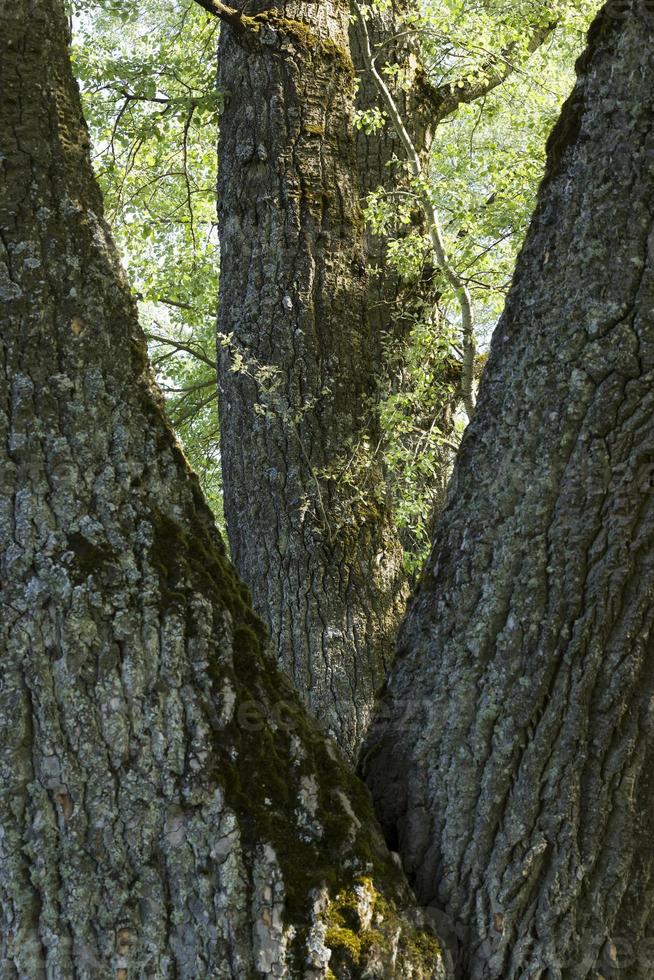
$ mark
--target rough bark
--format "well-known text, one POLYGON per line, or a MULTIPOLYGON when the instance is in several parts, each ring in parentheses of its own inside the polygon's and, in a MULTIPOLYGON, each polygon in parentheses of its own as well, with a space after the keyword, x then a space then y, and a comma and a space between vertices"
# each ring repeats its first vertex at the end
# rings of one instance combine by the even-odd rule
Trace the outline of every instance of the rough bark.
POLYGON ((474 422, 467 432, 454 476, 453 492, 436 534, 433 551, 402 634, 398 659, 368 745, 365 768, 389 841, 398 847, 421 901, 434 903, 450 919, 460 978, 491 980, 539 977, 651 979, 654 975, 654 851, 650 825, 654 804, 654 641, 652 635, 654 575, 654 397, 654 21, 649 3, 635 2, 618 18, 611 4, 592 27, 575 89, 550 140, 547 173, 502 320, 496 330, 474 422))
POLYGON ((0 686, 0 976, 4 978, 255 977, 426 977, 443 975, 436 942, 397 913, 413 900, 374 823, 367 793, 311 724, 265 648, 263 631, 217 535, 210 512, 162 414, 130 294, 103 219, 100 195, 92 176, 78 94, 69 69, 63 4, 52 0, 1 0, 0 100, 3 184, 0 206, 0 294, 3 304, 0 386, 0 537, 2 682, 0 686))
POLYGON ((221 121, 219 196, 221 248, 220 332, 229 337, 219 355, 221 438, 227 526, 232 554, 239 573, 252 588, 254 605, 269 624, 279 661, 316 716, 350 754, 355 752, 368 722, 374 694, 384 679, 404 598, 401 551, 392 524, 380 463, 374 451, 380 439, 376 414, 379 345, 367 315, 364 231, 360 205, 352 111, 354 72, 348 44, 348 4, 338 0, 327 3, 290 3, 274 13, 269 2, 250 5, 247 38, 225 25, 219 53, 219 85, 226 99, 221 121), (265 370, 273 368, 276 384, 266 386, 265 370), (234 371, 234 356, 242 357, 244 370, 234 371))

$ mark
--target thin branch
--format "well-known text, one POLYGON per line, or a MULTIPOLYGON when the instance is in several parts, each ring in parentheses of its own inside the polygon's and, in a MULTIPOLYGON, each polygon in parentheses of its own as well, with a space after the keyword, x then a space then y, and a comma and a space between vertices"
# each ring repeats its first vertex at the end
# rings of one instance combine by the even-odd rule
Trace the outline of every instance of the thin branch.
POLYGON ((167 393, 183 395, 186 400, 188 399, 190 395, 198 391, 216 387, 215 386, 215 379, 212 378, 204 382, 198 382, 194 384, 177 387, 165 384, 161 384, 162 390, 167 393))
POLYGON ((155 302, 164 305, 170 306, 179 309, 195 312, 199 312, 203 315, 212 315, 204 310, 199 310, 191 304, 183 302, 167 297, 156 297, 155 302))
POLYGON ((412 173, 418 184, 420 198, 428 228, 435 261, 454 291, 461 309, 461 330, 463 344, 461 390, 466 412, 470 421, 474 413, 475 403, 473 384, 476 347, 474 325, 470 292, 451 263, 446 252, 440 218, 427 189, 421 160, 402 118, 394 98, 375 64, 366 20, 359 4, 355 2, 354 7, 362 29, 362 47, 365 62, 377 85, 390 117, 405 151, 412 173))
POLYGON ((215 372, 217 369, 215 361, 213 361, 203 353, 190 345, 184 343, 167 337, 151 333, 147 333, 147 339, 151 341, 169 346, 178 351, 183 351, 189 354, 199 361, 207 365, 215 372))
POLYGON ((443 437, 438 439, 438 444, 452 451, 455 455, 458 454, 460 448, 460 444, 455 443, 443 437))
POLYGON ((511 229, 490 244, 481 251, 466 265, 459 272, 463 273, 471 268, 486 254, 504 241, 513 236, 515 229, 511 229))
POLYGON ((180 101, 166 97, 158 97, 154 96, 148 97, 139 95, 131 92, 123 88, 119 88, 108 85, 103 87, 106 90, 116 92, 129 101, 153 103, 168 105, 175 102, 180 101))
POLYGON ((188 167, 188 136, 193 116, 198 104, 191 104, 183 129, 182 155, 183 159, 183 171, 186 190, 187 204, 190 221, 190 230, 193 247, 194 262, 197 249, 197 245, 194 224, 194 214, 192 200, 192 192, 188 167))
POLYGON ((205 408, 217 399, 217 391, 213 393, 181 414, 172 416, 171 421, 174 427, 178 428, 199 414, 205 408))

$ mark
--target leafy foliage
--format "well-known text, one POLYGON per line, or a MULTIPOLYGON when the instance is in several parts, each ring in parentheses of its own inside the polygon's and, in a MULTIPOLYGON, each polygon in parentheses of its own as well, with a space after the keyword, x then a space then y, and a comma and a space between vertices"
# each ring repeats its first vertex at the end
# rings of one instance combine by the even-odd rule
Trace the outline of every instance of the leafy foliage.
MULTIPOLYGON (((430 82, 438 92, 484 79, 505 56, 514 70, 492 91, 446 116, 438 126, 429 164, 429 194, 443 222, 448 256, 469 287, 473 298, 479 351, 475 376, 482 374, 492 330, 503 307, 516 258, 525 235, 543 170, 546 139, 573 84, 575 57, 583 50, 587 26, 599 5, 597 0, 549 5, 484 1, 472 4, 451 0, 440 4, 427 3, 413 21, 421 35, 430 82), (527 61, 526 54, 531 29, 556 18, 559 24, 548 40, 527 61)), ((431 251, 427 237, 407 231, 421 189, 408 181, 402 195, 389 197, 380 192, 370 195, 365 216, 377 234, 390 234, 386 259, 408 283, 436 275, 438 307, 415 311, 407 350, 395 352, 402 383, 391 386, 382 408, 387 469, 397 502, 396 517, 404 541, 408 568, 414 572, 421 566, 433 534, 434 512, 444 504, 446 479, 465 422, 456 409, 456 363, 460 360, 459 311, 452 289, 444 278, 429 268, 431 251)))

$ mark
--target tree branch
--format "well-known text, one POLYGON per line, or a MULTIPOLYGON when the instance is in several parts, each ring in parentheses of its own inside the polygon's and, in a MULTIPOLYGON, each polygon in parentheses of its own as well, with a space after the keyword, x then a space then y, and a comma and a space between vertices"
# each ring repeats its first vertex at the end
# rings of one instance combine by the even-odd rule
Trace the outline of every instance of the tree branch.
POLYGON ((214 372, 217 370, 216 363, 195 347, 180 341, 160 335, 151 333, 146 334, 148 340, 172 347, 175 351, 182 351, 188 353, 199 361, 207 365, 214 372))
POLYGON ((195 0, 205 11, 231 26, 236 33, 242 37, 253 35, 253 29, 252 18, 244 17, 241 10, 228 6, 217 0, 195 0))
MULTIPOLYGON (((439 122, 452 113, 462 104, 468 104, 488 94, 500 85, 520 67, 514 62, 520 51, 520 46, 516 41, 498 55, 491 55, 478 71, 478 77, 471 80, 466 77, 458 81, 445 84, 441 86, 432 86, 428 82, 422 86, 422 92, 427 102, 432 105, 436 113, 435 122, 439 122)), ((527 58, 537 51, 552 34, 559 22, 553 21, 547 24, 532 28, 531 34, 527 47, 527 58)))

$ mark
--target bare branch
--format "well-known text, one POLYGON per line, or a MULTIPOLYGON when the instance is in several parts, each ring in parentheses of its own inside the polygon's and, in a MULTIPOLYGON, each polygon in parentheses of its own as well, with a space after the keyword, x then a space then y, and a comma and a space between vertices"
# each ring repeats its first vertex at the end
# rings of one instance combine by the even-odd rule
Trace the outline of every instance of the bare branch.
POLYGON ((214 372, 217 370, 216 363, 195 347, 174 339, 151 333, 146 334, 148 340, 168 346, 172 348, 176 351, 182 351, 189 354, 199 361, 210 367, 214 372))
POLYGON ((197 246, 194 223, 194 214, 192 200, 192 192, 188 166, 188 137, 191 124, 197 104, 193 103, 190 107, 184 124, 183 133, 182 151, 183 165, 183 172, 186 190, 187 205, 190 221, 190 232, 193 245, 193 254, 196 255, 197 251, 197 246))
POLYGON ((175 415, 170 419, 174 427, 178 428, 199 414, 206 407, 217 399, 217 392, 212 392, 208 397, 193 405, 184 412, 178 415, 175 415))

